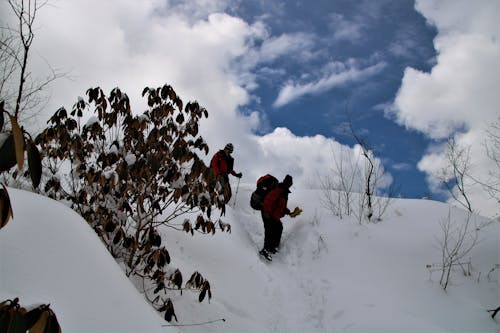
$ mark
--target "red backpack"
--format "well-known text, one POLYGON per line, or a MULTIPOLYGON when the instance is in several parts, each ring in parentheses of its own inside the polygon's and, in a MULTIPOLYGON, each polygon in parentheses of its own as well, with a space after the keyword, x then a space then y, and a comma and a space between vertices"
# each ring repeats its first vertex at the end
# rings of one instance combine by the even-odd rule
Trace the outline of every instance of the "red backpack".
POLYGON ((252 193, 250 200, 250 205, 253 209, 257 210, 261 210, 264 199, 269 192, 277 186, 279 182, 277 178, 269 174, 260 177, 257 181, 257 187, 252 193))

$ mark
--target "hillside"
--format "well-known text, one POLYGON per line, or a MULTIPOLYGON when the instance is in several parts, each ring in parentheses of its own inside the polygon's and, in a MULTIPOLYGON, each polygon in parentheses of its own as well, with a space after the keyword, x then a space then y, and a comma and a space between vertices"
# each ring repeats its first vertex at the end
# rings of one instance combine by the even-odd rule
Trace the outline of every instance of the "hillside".
POLYGON ((2 300, 9 298, 19 297, 21 305, 26 306, 33 304, 49 303, 57 316, 63 332, 152 332, 166 332, 161 327, 163 320, 146 302, 123 273, 94 232, 80 216, 62 204, 47 198, 27 192, 9 188, 9 193, 12 202, 14 217, 0 232, 0 293, 2 300))
MULTIPOLYGON (((465 276, 459 271, 453 272, 451 285, 445 293, 439 285, 439 272, 430 273, 426 265, 439 263, 441 256, 438 240, 442 233, 439 222, 448 216, 449 206, 439 202, 396 199, 381 223, 360 225, 355 221, 333 217, 319 203, 319 192, 311 190, 292 190, 288 207, 300 206, 305 212, 295 219, 285 218, 281 250, 271 263, 263 261, 257 254, 263 239, 263 228, 259 212, 253 211, 248 204, 251 187, 242 185, 239 190, 236 205, 232 200, 223 221, 232 225, 232 234, 218 232, 212 236, 197 234, 193 236, 168 229, 161 231, 172 258, 171 265, 181 269, 186 278, 197 269, 211 282, 213 297, 210 303, 197 303, 197 294, 173 293, 179 324, 213 323, 172 328, 160 326, 166 324, 147 304, 124 276, 92 231, 81 218, 60 203, 26 192, 10 189, 15 218, 0 233, 0 293, 3 298, 20 297, 22 304, 49 302, 58 315, 63 331, 72 332, 287 332, 499 332, 500 324, 492 319, 486 310, 500 305, 500 269, 491 270, 499 265, 500 223, 495 222, 481 229, 481 241, 470 254, 472 276, 465 276)), ((451 216, 459 221, 466 213, 454 209, 451 216)), ((487 220, 477 217, 474 222, 483 225, 487 220)))

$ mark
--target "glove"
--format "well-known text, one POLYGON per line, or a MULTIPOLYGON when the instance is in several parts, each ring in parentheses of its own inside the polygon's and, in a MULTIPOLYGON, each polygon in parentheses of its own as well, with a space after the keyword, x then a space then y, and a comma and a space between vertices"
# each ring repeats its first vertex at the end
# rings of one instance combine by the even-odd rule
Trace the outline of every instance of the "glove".
POLYGON ((302 209, 298 208, 300 207, 295 207, 294 212, 293 210, 290 214, 289 212, 289 216, 293 218, 301 214, 302 213, 302 209))
POLYGON ((242 177, 242 173, 241 172, 236 174, 235 173, 235 177, 240 178, 242 177))

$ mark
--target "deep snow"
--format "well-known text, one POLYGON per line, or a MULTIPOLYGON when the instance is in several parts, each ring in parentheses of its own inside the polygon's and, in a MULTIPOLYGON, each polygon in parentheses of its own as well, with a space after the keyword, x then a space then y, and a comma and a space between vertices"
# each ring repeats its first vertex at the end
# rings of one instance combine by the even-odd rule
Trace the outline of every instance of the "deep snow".
MULTIPOLYGON (((439 272, 430 273, 426 265, 440 263, 441 253, 438 243, 442 233, 439 222, 447 217, 450 205, 431 201, 395 199, 382 222, 359 225, 356 221, 333 216, 319 204, 320 191, 292 189, 288 207, 300 206, 305 212, 294 219, 285 216, 281 250, 270 264, 256 255, 263 242, 263 228, 259 212, 253 211, 248 204, 251 186, 241 185, 235 203, 231 200, 224 222, 231 224, 232 234, 218 232, 214 235, 191 235, 166 228, 161 233, 172 258, 171 266, 181 268, 185 281, 196 269, 210 281, 213 297, 211 302, 197 303, 197 294, 172 292, 178 322, 169 323, 188 325, 171 327, 148 304, 127 279, 86 222, 62 204, 28 192, 9 189, 15 217, 0 232, 0 299, 19 297, 22 304, 49 303, 58 316, 63 332, 500 332, 500 317, 495 322, 486 310, 500 306, 500 223, 496 221, 481 229, 481 241, 471 253, 472 276, 465 276, 458 270, 452 274, 452 283, 445 293, 439 284, 439 272), (213 322, 205 325, 190 325, 204 322, 213 322)), ((452 217, 459 223, 466 215, 462 210, 452 209, 452 217)), ((476 217, 475 222, 483 225, 487 219, 476 217)))

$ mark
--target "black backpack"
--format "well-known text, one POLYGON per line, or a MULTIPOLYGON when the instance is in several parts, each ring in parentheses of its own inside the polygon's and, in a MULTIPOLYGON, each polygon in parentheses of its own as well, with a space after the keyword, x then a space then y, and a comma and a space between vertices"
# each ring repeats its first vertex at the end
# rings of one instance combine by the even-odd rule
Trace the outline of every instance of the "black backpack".
POLYGON ((267 175, 260 177, 257 181, 257 187, 255 191, 253 191, 250 200, 250 205, 253 209, 257 210, 261 210, 264 200, 265 196, 273 189, 278 185, 279 181, 273 176, 269 174, 265 174, 267 175))

